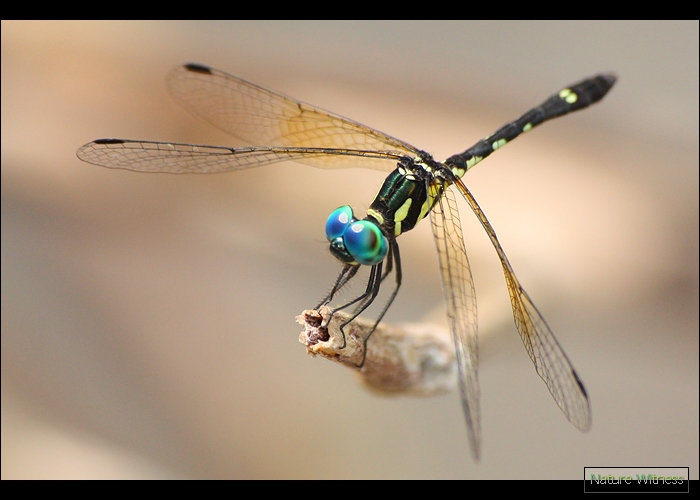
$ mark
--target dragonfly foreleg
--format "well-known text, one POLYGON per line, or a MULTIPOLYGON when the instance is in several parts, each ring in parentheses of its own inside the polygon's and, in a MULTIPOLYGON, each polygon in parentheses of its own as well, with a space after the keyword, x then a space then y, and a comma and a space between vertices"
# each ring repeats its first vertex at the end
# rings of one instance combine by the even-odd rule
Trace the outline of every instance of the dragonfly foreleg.
MULTIPOLYGON (((369 338, 376 329, 393 302, 400 288, 402 279, 402 272, 399 248, 396 240, 392 240, 390 244, 389 257, 387 265, 388 270, 381 279, 382 282, 392 267, 392 263, 394 260, 396 264, 395 283, 395 287, 386 303, 374 324, 372 328, 363 340, 363 359, 358 368, 362 368, 366 360, 367 344, 369 338)), ((347 322, 341 326, 341 331, 344 326, 347 322)), ((350 321, 356 317, 356 314, 350 321)))
POLYGON ((316 306, 316 310, 325 305, 328 305, 333 298, 335 294, 347 284, 355 275, 358 271, 360 266, 356 265, 345 265, 341 271, 334 285, 331 290, 318 306, 316 306))
MULTIPOLYGON (((361 308, 353 314, 351 318, 341 326, 341 332, 343 335, 343 344, 340 349, 346 348, 346 341, 343 327, 354 319, 365 309, 370 305, 378 293, 382 272, 382 262, 371 267, 366 290, 362 294, 351 301, 343 305, 331 310, 328 319, 321 325, 325 327, 330 321, 335 313, 361 301, 361 308)), ((345 280, 345 284, 357 271, 357 269, 349 272, 353 275, 345 280)))
MULTIPOLYGON (((391 240, 390 245, 387 262, 387 270, 383 275, 380 270, 374 278, 376 281, 374 288, 371 294, 365 297, 349 319, 340 326, 340 330, 345 340, 344 327, 360 315, 375 299, 379 291, 381 283, 388 275, 393 268, 394 261, 396 265, 395 280, 395 286, 387 301, 372 327, 363 339, 363 357, 361 362, 357 365, 358 369, 363 367, 366 359, 367 347, 367 343, 370 337, 374 332, 393 302, 400 288, 402 279, 402 273, 399 247, 395 240, 391 240)), ((372 281, 368 282, 368 292, 372 281)))

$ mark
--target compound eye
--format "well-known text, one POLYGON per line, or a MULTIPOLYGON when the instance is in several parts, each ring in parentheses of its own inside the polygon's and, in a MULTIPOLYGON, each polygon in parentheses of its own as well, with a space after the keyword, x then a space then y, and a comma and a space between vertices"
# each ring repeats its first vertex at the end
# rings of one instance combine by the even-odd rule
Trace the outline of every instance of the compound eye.
POLYGON ((325 226, 326 236, 329 242, 339 238, 341 238, 345 232, 355 220, 351 207, 346 205, 338 208, 331 213, 328 218, 325 226))
POLYGON ((388 249, 388 241, 377 225, 372 222, 365 220, 362 220, 352 223, 345 233, 343 239, 347 250, 358 263, 366 265, 374 265, 382 261, 386 256, 388 249))

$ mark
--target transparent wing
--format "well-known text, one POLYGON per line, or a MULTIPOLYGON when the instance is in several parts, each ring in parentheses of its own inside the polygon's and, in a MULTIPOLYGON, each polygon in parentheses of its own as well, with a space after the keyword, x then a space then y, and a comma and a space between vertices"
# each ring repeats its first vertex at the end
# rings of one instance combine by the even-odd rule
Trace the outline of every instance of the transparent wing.
MULTIPOLYGON (((255 167, 283 161, 335 157, 361 157, 387 164, 393 169, 400 156, 389 152, 340 149, 268 147, 254 147, 232 148, 148 141, 138 141, 118 139, 101 139, 87 144, 78 149, 77 155, 81 160, 100 166, 144 172, 179 173, 219 173, 255 167)), ((363 161, 359 166, 365 166, 363 161)))
POLYGON ((454 343, 459 372, 459 380, 461 396, 472 454, 477 461, 481 453, 480 392, 478 377, 478 358, 477 313, 476 297, 472 277, 464 244, 457 206, 452 192, 448 187, 435 185, 430 186, 436 189, 430 194, 439 196, 441 190, 445 194, 440 197, 431 212, 431 221, 438 254, 442 277, 443 289, 447 305, 447 314, 454 343))
MULTIPOLYGON (((405 142, 346 118, 304 103, 218 70, 201 65, 189 64, 176 69, 168 76, 167 84, 172 96, 186 109, 196 116, 253 146, 285 146, 299 148, 330 148, 387 151, 405 155, 416 156, 417 149, 405 142)), ((359 165, 346 155, 320 157, 306 156, 303 163, 322 168, 360 167, 389 171, 396 166, 382 162, 366 161, 359 165)))
POLYGON ((583 432, 589 431, 591 424, 590 405, 584 386, 563 350, 543 318, 519 282, 497 238, 494 230, 472 195, 461 180, 457 179, 455 183, 465 197, 485 229, 494 246, 501 261, 510 297, 516 327, 528 353, 535 366, 537 372, 544 381, 556 402, 571 423, 583 432))

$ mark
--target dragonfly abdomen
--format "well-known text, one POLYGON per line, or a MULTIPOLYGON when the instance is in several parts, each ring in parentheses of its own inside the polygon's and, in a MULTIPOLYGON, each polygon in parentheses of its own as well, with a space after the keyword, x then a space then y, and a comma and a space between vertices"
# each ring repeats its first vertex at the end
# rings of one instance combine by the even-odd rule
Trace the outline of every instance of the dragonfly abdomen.
POLYGON ((471 168, 495 151, 525 132, 548 120, 585 108, 597 102, 603 98, 617 80, 614 74, 604 73, 584 80, 562 90, 548 99, 539 106, 532 109, 516 120, 507 124, 490 136, 480 141, 466 151, 450 157, 444 162, 457 177, 461 177, 471 168))

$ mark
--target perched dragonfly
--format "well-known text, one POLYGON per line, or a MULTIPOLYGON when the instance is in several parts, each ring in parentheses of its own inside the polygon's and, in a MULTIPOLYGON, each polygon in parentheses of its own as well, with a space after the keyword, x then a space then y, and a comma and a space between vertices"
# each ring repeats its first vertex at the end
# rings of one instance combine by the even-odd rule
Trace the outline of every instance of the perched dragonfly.
POLYGON ((351 281, 361 266, 371 266, 367 286, 363 294, 333 311, 355 304, 354 319, 374 301, 384 279, 394 270, 394 288, 376 323, 382 318, 396 296, 401 283, 402 271, 397 237, 410 230, 429 213, 438 254, 449 322, 457 359, 461 397, 473 456, 478 460, 481 454, 476 297, 452 185, 463 195, 488 234, 502 264, 517 330, 536 369, 569 422, 585 433, 591 426, 590 406, 586 390, 559 343, 515 275, 491 225, 462 179, 466 172, 502 146, 545 121, 584 108, 602 99, 615 83, 617 77, 606 72, 567 87, 465 151, 438 162, 431 155, 403 141, 359 123, 201 64, 187 64, 172 71, 167 80, 170 92, 185 109, 231 135, 257 146, 236 148, 122 139, 100 139, 80 147, 76 154, 81 160, 100 166, 144 172, 186 173, 217 173, 235 171, 289 160, 323 168, 363 167, 390 172, 363 219, 358 220, 349 206, 338 207, 329 217, 325 228, 331 251, 344 265, 333 287, 321 305, 329 304, 336 292, 351 281))

